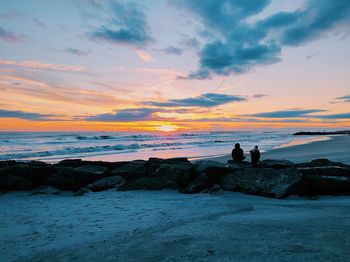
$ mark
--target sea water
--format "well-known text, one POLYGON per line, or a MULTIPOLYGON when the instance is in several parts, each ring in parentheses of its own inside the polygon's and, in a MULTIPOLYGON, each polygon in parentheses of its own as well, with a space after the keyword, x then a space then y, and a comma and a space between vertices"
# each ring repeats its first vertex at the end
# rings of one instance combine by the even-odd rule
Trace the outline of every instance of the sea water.
POLYGON ((119 161, 123 160, 146 159, 150 157, 170 158, 173 157, 187 157, 191 159, 195 159, 220 156, 230 154, 235 143, 239 143, 246 153, 256 145, 258 145, 261 151, 266 151, 282 145, 304 139, 293 135, 287 131, 221 131, 217 132, 195 132, 173 133, 143 133, 107 132, 0 132, 0 160, 40 160, 48 162, 55 162, 69 158, 79 158, 91 160, 119 161))

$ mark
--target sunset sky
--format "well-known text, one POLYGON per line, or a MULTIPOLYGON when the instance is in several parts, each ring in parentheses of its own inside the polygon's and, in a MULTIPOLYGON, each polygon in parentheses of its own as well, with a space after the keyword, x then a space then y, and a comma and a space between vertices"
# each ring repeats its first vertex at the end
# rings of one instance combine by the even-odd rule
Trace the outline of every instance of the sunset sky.
POLYGON ((114 131, 225 130, 259 128, 345 128, 350 126, 350 0, 153 0, 145 1, 79 0, 0 0, 0 131, 71 131, 75 130, 114 131))

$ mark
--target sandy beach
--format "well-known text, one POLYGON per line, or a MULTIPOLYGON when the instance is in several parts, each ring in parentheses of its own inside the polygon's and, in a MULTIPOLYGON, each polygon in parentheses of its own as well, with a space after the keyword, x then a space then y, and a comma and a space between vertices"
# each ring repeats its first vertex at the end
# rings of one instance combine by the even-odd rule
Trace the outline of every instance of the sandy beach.
MULTIPOLYGON (((261 160, 268 159, 287 159, 291 161, 296 163, 307 162, 313 160, 313 159, 326 158, 330 160, 350 164, 350 135, 340 135, 338 136, 329 136, 327 140, 320 141, 316 141, 308 143, 283 147, 274 149, 261 154, 261 160)), ((225 162, 231 159, 231 155, 214 158, 210 159, 216 161, 225 162)), ((249 149, 244 148, 245 154, 247 159, 246 160, 250 161, 249 149)))
MULTIPOLYGON (((350 196, 325 196, 314 199, 302 198, 294 196, 281 200, 229 192, 220 192, 213 194, 199 194, 191 195, 181 194, 176 191, 135 191, 123 192, 112 190, 75 197, 71 193, 65 192, 60 195, 31 195, 31 192, 16 192, 0 195, 0 253, 1 261, 196 261, 346 261, 350 259, 350 238, 349 234, 350 204, 350 196)), ((349 136, 337 136, 328 140, 277 149, 263 154, 263 158, 284 159, 301 162, 317 158, 324 158, 349 163, 349 136)), ((221 158, 221 162, 228 158, 221 158)))

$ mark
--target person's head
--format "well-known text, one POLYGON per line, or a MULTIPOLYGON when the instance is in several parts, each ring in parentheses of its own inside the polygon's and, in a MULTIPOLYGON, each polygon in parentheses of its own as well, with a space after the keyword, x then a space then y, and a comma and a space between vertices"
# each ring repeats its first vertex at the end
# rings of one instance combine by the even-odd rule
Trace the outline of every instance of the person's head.
POLYGON ((240 148, 240 144, 238 143, 236 143, 235 146, 235 148, 240 148))
POLYGON ((256 145, 255 144, 255 149, 258 150, 258 146, 256 145))

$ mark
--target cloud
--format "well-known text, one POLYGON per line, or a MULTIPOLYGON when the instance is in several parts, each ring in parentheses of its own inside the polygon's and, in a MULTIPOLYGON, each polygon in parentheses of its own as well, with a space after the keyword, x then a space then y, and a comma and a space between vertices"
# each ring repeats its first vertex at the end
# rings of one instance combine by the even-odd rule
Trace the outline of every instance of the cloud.
POLYGON ((350 95, 345 95, 347 96, 343 96, 335 98, 337 101, 338 102, 350 102, 350 95))
POLYGON ((260 98, 267 97, 267 95, 265 94, 255 94, 251 96, 253 97, 251 98, 260 98))
POLYGON ((0 118, 18 118, 22 119, 38 121, 49 120, 50 117, 54 117, 56 115, 46 114, 33 113, 21 111, 15 111, 0 109, 0 118))
POLYGON ((153 58, 151 54, 144 50, 140 49, 136 49, 135 51, 136 53, 143 61, 148 62, 152 62, 153 60, 153 58))
POLYGON ((312 117, 323 119, 350 119, 350 113, 343 113, 339 114, 335 114, 321 115, 314 116, 312 117))
POLYGON ((61 50, 60 51, 60 52, 65 53, 71 54, 75 55, 79 57, 86 56, 92 51, 88 50, 90 51, 83 51, 76 48, 71 48, 67 47, 61 50))
POLYGON ((21 42, 25 41, 26 37, 24 36, 18 35, 10 31, 6 30, 0 26, 0 39, 8 42, 13 43, 21 42))
POLYGON ((324 37, 341 26, 345 25, 349 28, 350 8, 350 1, 346 0, 335 1, 331 0, 307 0, 305 7, 289 12, 279 12, 260 19, 251 20, 269 5, 270 0, 253 1, 230 0, 220 1, 208 0, 204 1, 198 0, 187 1, 183 0, 177 0, 175 4, 198 17, 206 31, 211 33, 212 37, 206 37, 207 42, 199 52, 199 69, 191 72, 184 78, 195 79, 209 79, 212 74, 227 75, 234 73, 245 73, 255 66, 275 63, 281 60, 280 56, 283 46, 298 46, 324 37))
POLYGON ((125 109, 119 110, 114 113, 101 114, 99 115, 86 117, 85 120, 90 121, 96 121, 111 122, 115 121, 116 122, 127 122, 138 121, 151 120, 152 118, 152 114, 160 110, 149 108, 132 108, 128 109, 125 109))
POLYGON ((41 61, 33 60, 22 61, 22 62, 10 60, 0 60, 0 65, 6 65, 20 67, 35 69, 39 69, 46 70, 64 72, 81 72, 85 70, 85 68, 81 66, 73 65, 75 66, 70 66, 59 64, 46 63, 41 61))
POLYGON ((177 47, 169 46, 169 47, 162 49, 162 51, 168 54, 175 55, 179 56, 182 55, 183 51, 183 49, 177 47))
POLYGON ((246 101, 246 98, 245 98, 241 96, 237 96, 222 94, 207 93, 196 97, 180 99, 171 99, 164 102, 157 102, 147 101, 142 104, 146 105, 164 107, 213 107, 233 102, 237 102, 246 101))
POLYGON ((317 109, 310 109, 306 110, 300 109, 292 109, 290 110, 275 111, 269 112, 265 112, 247 115, 244 116, 248 116, 265 118, 289 118, 308 117, 314 117, 309 115, 309 114, 313 113, 324 112, 327 110, 317 109))
POLYGON ((111 43, 132 45, 137 47, 141 47, 145 46, 149 43, 155 41, 151 36, 150 29, 143 10, 142 6, 134 3, 130 3, 110 2, 109 11, 110 9, 110 15, 107 22, 99 28, 95 30, 89 34, 92 39, 97 40, 106 41, 111 43))
POLYGON ((40 27, 45 28, 46 28, 46 25, 40 20, 34 16, 27 14, 24 13, 19 11, 12 11, 14 12, 10 12, 4 13, 0 15, 2 19, 3 18, 9 20, 13 20, 18 19, 20 18, 25 19, 40 27))

